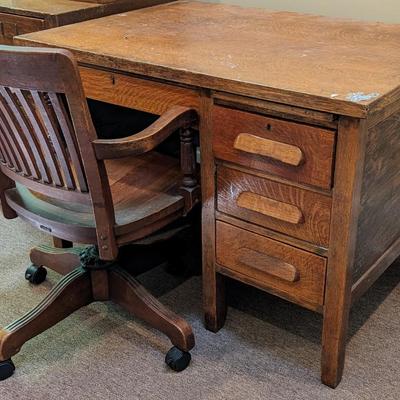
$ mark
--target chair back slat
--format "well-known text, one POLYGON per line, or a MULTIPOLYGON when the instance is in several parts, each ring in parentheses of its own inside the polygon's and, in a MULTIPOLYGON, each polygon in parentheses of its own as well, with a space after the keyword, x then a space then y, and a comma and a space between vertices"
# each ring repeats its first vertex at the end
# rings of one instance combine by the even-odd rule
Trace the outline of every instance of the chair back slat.
POLYGON ((7 164, 9 163, 5 155, 4 147, 3 146, 1 140, 0 141, 0 162, 7 164))
POLYGON ((77 64, 70 52, 57 49, 26 48, 0 45, 0 173, 38 193, 70 202, 92 204, 96 225, 100 254, 103 259, 114 259, 118 251, 114 231, 115 219, 113 202, 104 162, 97 160, 92 143, 97 138, 87 104, 77 64))
POLYGON ((1 123, 0 124, 0 147, 2 151, 3 156, 2 163, 6 164, 9 168, 13 168, 11 167, 16 164, 16 162, 10 150, 6 140, 5 135, 2 130, 1 123))
POLYGON ((49 136, 52 146, 51 150, 55 152, 63 179, 63 183, 67 189, 76 189, 73 178, 70 161, 68 158, 65 140, 62 133, 59 128, 54 112, 54 111, 47 101, 48 93, 40 93, 36 91, 31 91, 32 95, 37 111, 45 126, 47 135, 49 136))
POLYGON ((9 93, 9 88, 0 87, 0 113, 4 118, 6 124, 18 145, 18 148, 20 152, 20 156, 25 166, 25 174, 31 176, 35 179, 39 179, 38 169, 33 156, 30 151, 28 139, 22 129, 20 123, 18 116, 18 111, 16 110, 9 93), (14 112, 13 107, 14 107, 16 112, 14 112))
POLYGON ((15 112, 20 114, 21 121, 21 125, 29 141, 30 148, 33 154, 42 181, 49 184, 52 183, 51 177, 44 152, 42 150, 38 136, 35 132, 37 132, 32 127, 27 112, 21 102, 20 98, 23 98, 23 95, 20 89, 15 89, 12 94, 15 100, 15 112))
POLYGON ((32 179, 45 184, 52 184, 56 186, 87 193, 88 189, 87 181, 79 148, 70 114, 66 104, 66 99, 63 94, 51 92, 41 92, 34 90, 23 90, 0 85, 0 128, 3 134, 2 147, 7 157, 3 157, 3 164, 7 165, 10 169, 28 179, 32 179))
POLYGON ((88 190, 86 179, 83 167, 83 163, 81 158, 77 141, 73 126, 72 125, 70 117, 65 105, 65 100, 60 94, 50 93, 48 95, 62 132, 67 145, 67 148, 69 152, 69 156, 72 162, 71 164, 76 183, 78 183, 81 192, 87 192, 88 190))
POLYGON ((32 131, 28 125, 25 114, 16 96, 10 89, 6 89, 0 86, 0 95, 2 95, 8 106, 13 121, 12 122, 14 127, 18 131, 24 145, 23 150, 28 162, 32 175, 36 179, 40 179, 41 176, 49 183, 47 173, 45 166, 45 161, 37 144, 36 135, 32 135, 32 131))
POLYGON ((50 184, 52 183, 56 186, 63 186, 62 177, 54 152, 50 151, 51 145, 45 129, 40 118, 38 117, 30 91, 23 91, 19 89, 14 89, 14 92, 25 114, 26 119, 35 135, 38 148, 38 156, 42 158, 43 157, 44 168, 46 173, 42 176, 44 181, 50 184))
POLYGON ((7 112, 2 101, 0 95, 0 129, 4 137, 5 144, 9 151, 10 157, 12 161, 10 168, 17 172, 27 175, 29 174, 27 165, 26 161, 23 157, 18 138, 18 135, 14 135, 8 123, 6 118, 7 112))

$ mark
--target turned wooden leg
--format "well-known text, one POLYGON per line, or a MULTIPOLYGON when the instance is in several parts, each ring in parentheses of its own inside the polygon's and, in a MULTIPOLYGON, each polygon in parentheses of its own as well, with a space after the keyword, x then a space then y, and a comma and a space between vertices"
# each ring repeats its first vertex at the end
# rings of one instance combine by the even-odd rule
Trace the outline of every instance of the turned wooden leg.
POLYGON ((41 245, 37 247, 32 249, 30 253, 30 259, 33 264, 37 266, 44 266, 53 270, 63 275, 68 274, 80 265, 80 260, 79 255, 83 248, 71 248, 67 249, 55 248, 51 246, 41 245))
POLYGON ((109 290, 110 300, 121 306, 134 315, 168 336, 174 346, 185 352, 187 352, 194 347, 194 336, 190 325, 183 319, 164 306, 144 289, 134 278, 120 267, 113 267, 109 272, 109 290))
POLYGON ((194 142, 194 130, 189 128, 185 128, 180 130, 181 150, 181 167, 183 174, 183 179, 181 189, 181 193, 185 200, 185 213, 186 213, 193 209, 194 205, 200 201, 201 195, 200 187, 197 180, 197 169, 194 142))
POLYGON ((55 248, 59 248, 63 249, 67 248, 71 248, 73 247, 73 243, 69 241, 65 240, 55 237, 53 237, 53 244, 55 248))
POLYGON ((66 276, 57 284, 40 304, 24 316, 0 330, 0 362, 7 360, 19 352, 24 343, 48 329, 64 319, 78 309, 89 304, 93 301, 91 281, 90 273, 81 268, 77 268, 66 276))

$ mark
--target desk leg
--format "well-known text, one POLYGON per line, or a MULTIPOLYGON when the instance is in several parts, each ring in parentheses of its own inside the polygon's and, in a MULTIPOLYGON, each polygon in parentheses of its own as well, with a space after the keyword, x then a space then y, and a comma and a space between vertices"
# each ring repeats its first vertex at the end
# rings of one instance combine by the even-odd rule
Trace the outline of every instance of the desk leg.
POLYGON ((211 119, 212 113, 213 101, 208 92, 204 91, 201 96, 200 119, 201 172, 202 204, 202 240, 203 262, 203 301, 206 329, 216 332, 224 325, 226 314, 225 292, 224 277, 216 272, 215 263, 215 245, 216 241, 215 234, 215 167, 212 146, 212 123, 211 119))
POLYGON ((335 182, 333 194, 332 214, 325 297, 322 345, 322 382, 334 389, 341 381, 344 366, 349 314, 351 303, 352 274, 357 236, 357 230, 365 152, 365 122, 348 118, 341 118, 339 125, 337 149, 336 153, 335 182))
POLYGON ((322 361, 321 380, 326 385, 335 388, 340 382, 342 378, 344 366, 347 336, 350 305, 350 286, 347 279, 340 279, 340 277, 328 273, 328 284, 331 289, 327 288, 326 299, 328 306, 325 306, 323 326, 322 349, 322 361), (334 297, 336 304, 331 304, 334 297))
POLYGON ((226 303, 225 286, 224 277, 218 273, 206 272, 204 270, 203 275, 204 285, 203 290, 205 314, 205 325, 206 329, 215 332, 219 331, 223 326, 225 322, 227 310, 226 303))

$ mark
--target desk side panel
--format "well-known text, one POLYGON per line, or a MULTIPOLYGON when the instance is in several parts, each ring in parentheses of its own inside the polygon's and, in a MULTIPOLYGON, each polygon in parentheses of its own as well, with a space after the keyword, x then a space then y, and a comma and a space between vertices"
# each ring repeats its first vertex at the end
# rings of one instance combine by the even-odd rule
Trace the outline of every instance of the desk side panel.
POLYGON ((355 261, 353 273, 353 293, 356 289, 358 295, 362 294, 396 258, 400 252, 400 151, 400 112, 397 112, 368 130, 366 154, 361 200, 361 212, 359 218, 355 261))

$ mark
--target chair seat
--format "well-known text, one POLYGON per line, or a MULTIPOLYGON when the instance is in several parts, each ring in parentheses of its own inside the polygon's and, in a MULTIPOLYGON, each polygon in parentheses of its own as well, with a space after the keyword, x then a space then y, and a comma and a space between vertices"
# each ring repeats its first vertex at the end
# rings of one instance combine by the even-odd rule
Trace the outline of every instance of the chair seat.
MULTIPOLYGON (((184 205, 184 198, 176 192, 182 181, 182 176, 179 161, 171 157, 155 152, 151 152, 142 155, 113 160, 109 160, 105 162, 111 190, 115 213, 115 231, 118 244, 125 244, 149 235, 182 216, 184 205)), ((97 244, 94 214, 91 206, 63 201, 38 194, 17 183, 16 188, 6 191, 7 202, 19 215, 44 231, 61 238, 75 242, 97 244)))

